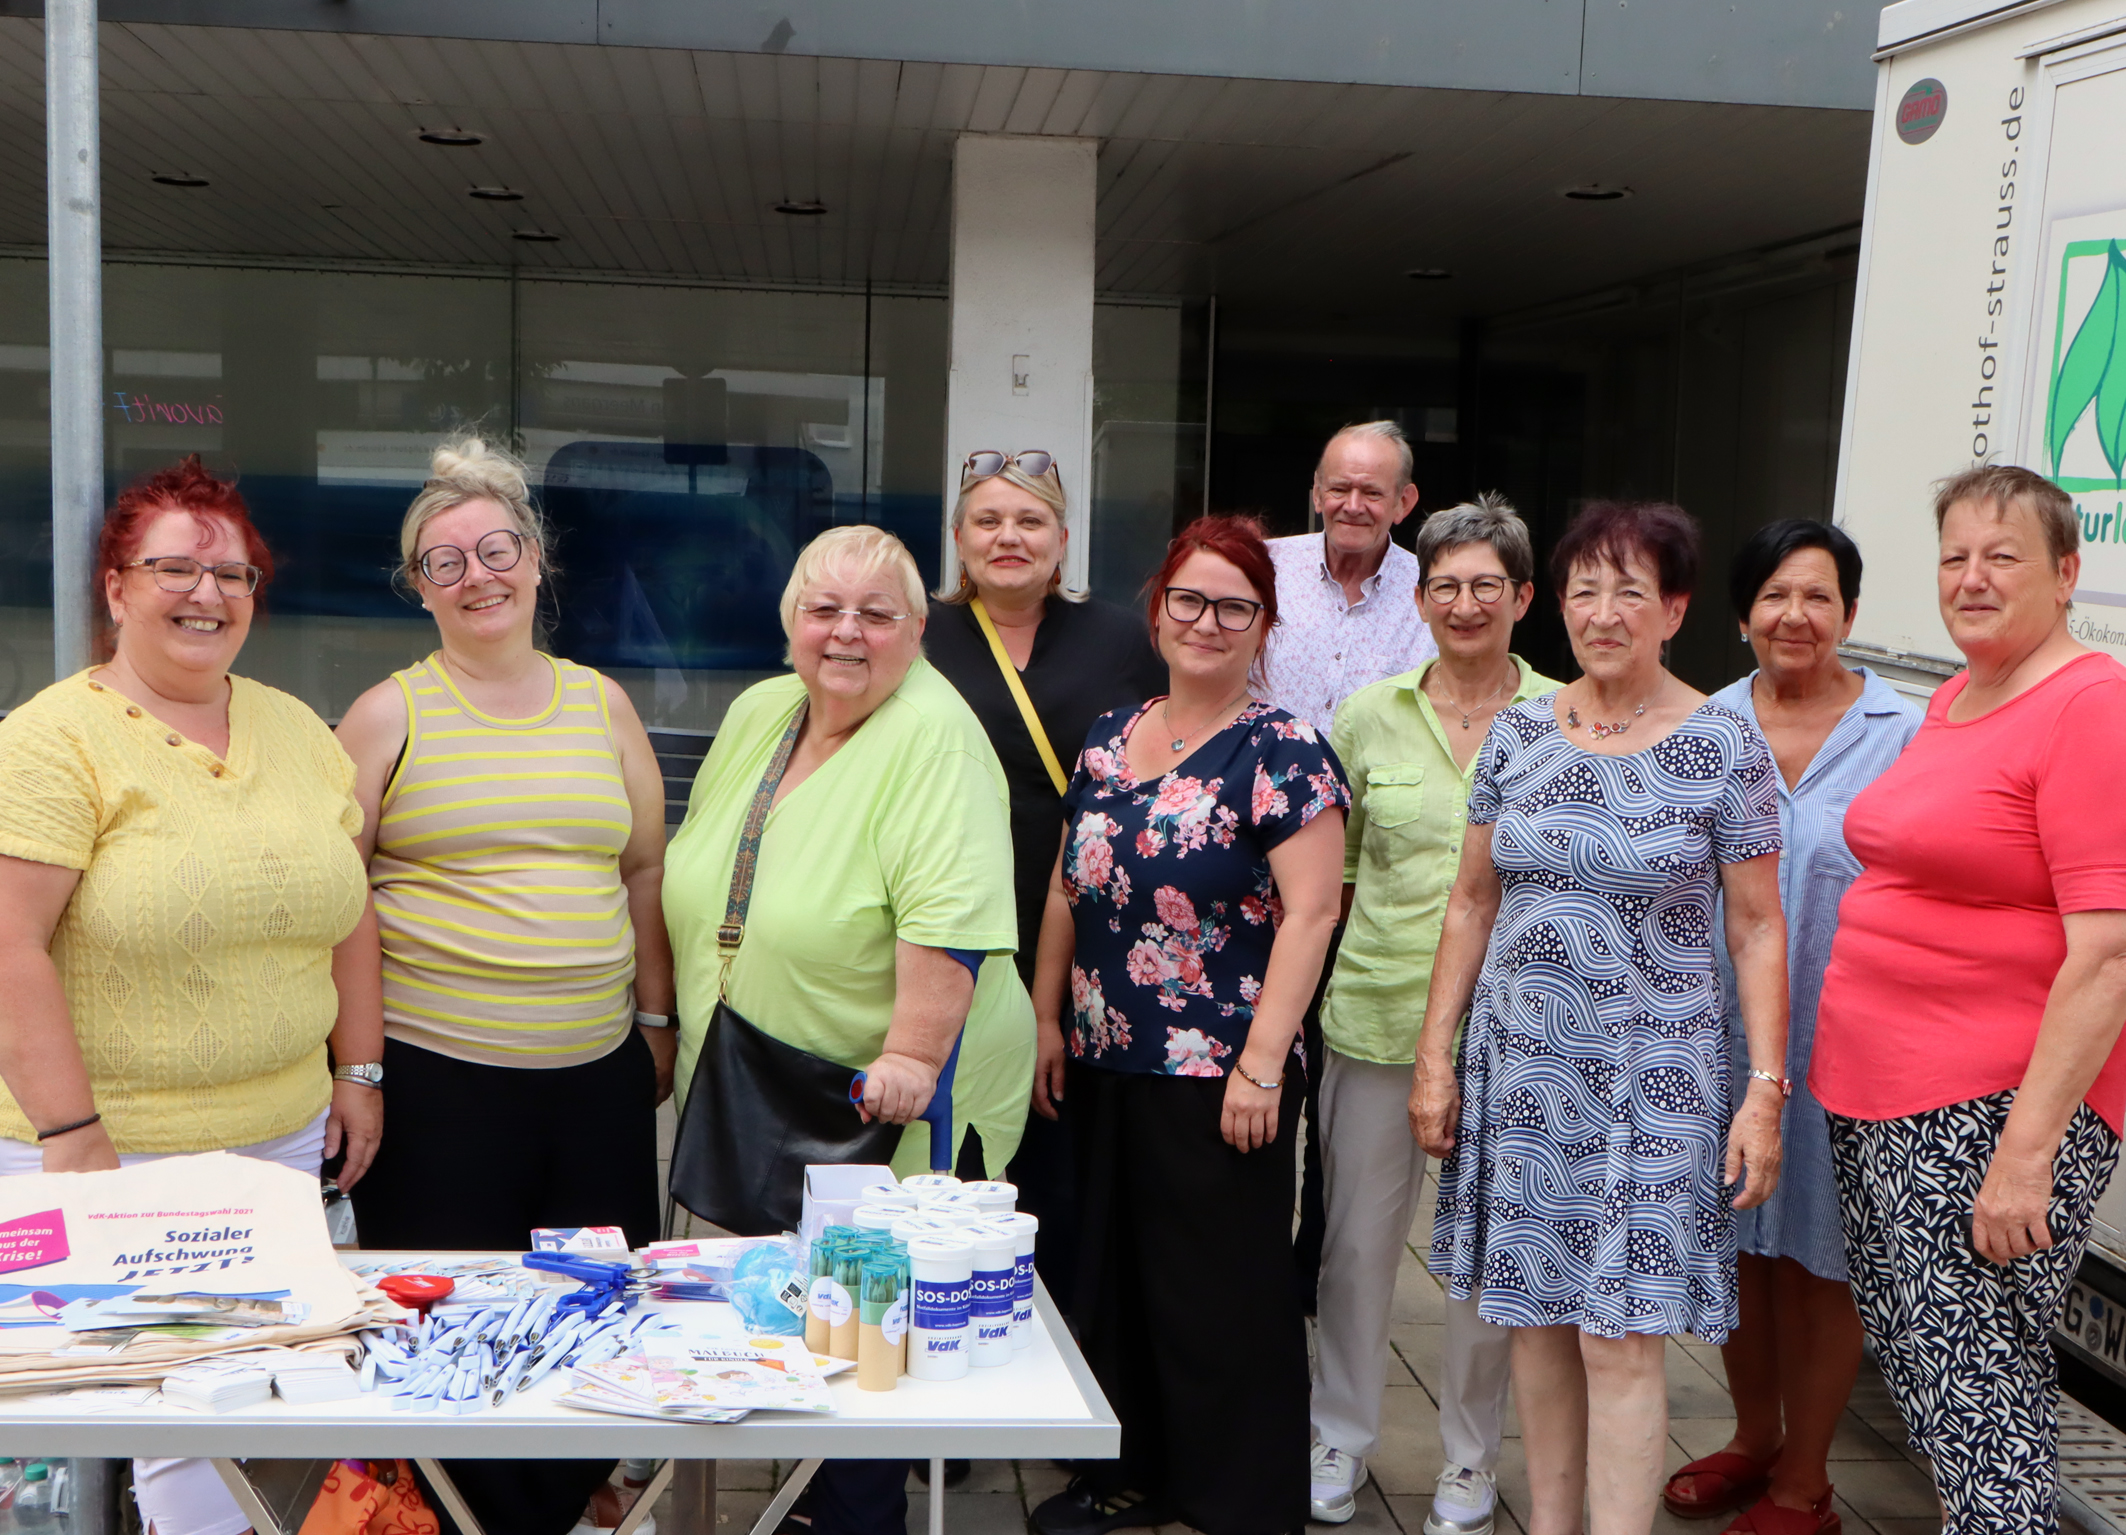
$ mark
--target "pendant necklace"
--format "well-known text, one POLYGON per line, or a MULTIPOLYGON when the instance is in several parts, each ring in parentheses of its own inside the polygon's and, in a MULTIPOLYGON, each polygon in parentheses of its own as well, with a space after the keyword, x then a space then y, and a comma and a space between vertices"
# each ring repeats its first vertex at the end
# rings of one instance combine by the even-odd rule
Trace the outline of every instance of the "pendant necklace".
MULTIPOLYGON (((1507 677, 1487 695, 1465 710, 1449 694, 1446 698, 1449 707, 1461 711, 1460 728, 1467 730, 1472 728, 1472 718, 1475 713, 1501 694, 1509 683, 1518 680, 1518 668, 1510 670, 1507 677)), ((1446 693, 1444 679, 1441 690, 1446 693)))
POLYGON ((1583 725, 1574 706, 1568 706, 1566 724, 1571 727, 1586 729, 1592 739, 1597 741, 1622 734, 1628 731, 1634 721, 1646 712, 1647 703, 1643 703, 1624 720, 1614 724, 1590 721, 1583 725))
MULTIPOLYGON (((1181 753, 1192 736, 1200 734, 1223 717, 1232 704, 1247 695, 1244 690, 1242 694, 1237 695, 1213 714, 1210 720, 1196 731, 1183 735, 1176 735, 1169 743, 1169 749, 1177 755, 1181 753)), ((1162 720, 1170 730, 1173 728, 1169 711, 1170 699, 1161 706, 1162 720)))

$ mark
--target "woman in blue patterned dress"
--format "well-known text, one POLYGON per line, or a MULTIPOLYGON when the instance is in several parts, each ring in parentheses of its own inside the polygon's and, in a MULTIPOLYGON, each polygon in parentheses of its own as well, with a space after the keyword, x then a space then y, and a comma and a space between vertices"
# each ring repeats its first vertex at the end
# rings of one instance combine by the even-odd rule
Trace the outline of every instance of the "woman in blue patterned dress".
POLYGON ((1257 526, 1246 518, 1202 517, 1181 532, 1151 586, 1150 620, 1172 692, 1095 721, 1064 799, 1066 826, 1044 914, 1033 988, 1039 1036, 1035 1107, 1069 1095, 1083 1220, 1074 1316, 1087 1359, 1121 1422, 1120 1459, 1095 1463, 1033 1512, 1039 1535, 1089 1535, 1180 1519, 1206 1535, 1290 1535, 1308 1520, 1309 1373, 1290 1234, 1301 1071, 1296 1041, 1339 912, 1347 787, 1334 755, 1308 722, 1253 698, 1264 637, 1276 621, 1275 574, 1257 526))
MULTIPOLYGON (((1845 809, 1895 761, 1921 725, 1923 713, 1875 673, 1844 666, 1837 651, 1851 631, 1862 578, 1861 552, 1845 532, 1825 523, 1790 518, 1763 527, 1737 551, 1728 590, 1759 668, 1714 696, 1759 725, 1780 769, 1782 908, 1788 921, 1790 1016, 1786 1071, 1795 1086, 1783 1116, 1782 1175, 1774 1196, 1737 1216, 1739 1322, 1722 1348, 1737 1417, 1735 1435, 1721 1450, 1691 1462, 1669 1477, 1663 1503, 1681 1518, 1708 1518, 1747 1504, 1723 1535, 1828 1535, 1843 1522, 1833 1506, 1827 1456, 1862 1357, 1863 1331, 1850 1288, 1826 1112, 1807 1086, 1817 1010, 1843 895, 1862 870, 1844 837, 1845 809)), ((1735 1094, 1747 1087, 1748 1045, 1726 978, 1735 1094)))
POLYGON ((1592 503, 1573 522, 1552 557, 1563 617, 1582 676, 1557 693, 1500 711, 1482 749, 1468 808, 1469 829, 1438 952, 1413 1079, 1412 1133, 1444 1166, 1429 1262, 1456 1297, 1476 1296, 1483 1319, 1516 1328, 1513 1368, 1533 1496, 1528 1535, 1576 1535, 1584 1499, 1596 1535, 1635 1535, 1652 1527, 1667 1423, 1663 1340, 1687 1332, 1718 1342, 1736 1321, 1734 1207, 1759 1205, 1777 1184, 1785 1065, 1786 937, 1778 899, 1776 765, 1754 724, 1668 673, 1661 654, 1685 613, 1699 563, 1695 523, 1677 507, 1644 503, 1592 503), (1720 895, 1750 1052, 1749 1092, 1730 1123, 1726 1029, 1712 946, 1715 899, 1720 895), (1453 1044, 1465 1012, 1469 1023, 1456 1083, 1453 1044))

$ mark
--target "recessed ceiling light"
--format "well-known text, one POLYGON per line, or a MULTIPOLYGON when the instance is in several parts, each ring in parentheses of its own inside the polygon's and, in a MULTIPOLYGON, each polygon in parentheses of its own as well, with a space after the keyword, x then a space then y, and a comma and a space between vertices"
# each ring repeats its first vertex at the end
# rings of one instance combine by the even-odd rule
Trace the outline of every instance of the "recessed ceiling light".
POLYGON ((1566 199, 1587 202, 1608 202, 1626 199, 1633 195, 1632 188, 1598 183, 1564 189, 1560 195, 1566 199))
POLYGON ((468 195, 477 200, 502 203, 510 203, 522 201, 525 196, 523 192, 512 188, 500 186, 476 186, 468 188, 468 195))
POLYGON ((189 173, 170 172, 153 174, 150 179, 156 184, 187 189, 205 188, 211 184, 207 178, 189 173))
POLYGON ((485 143, 485 135, 477 132, 455 128, 419 129, 417 136, 421 142, 444 147, 473 147, 485 143))
POLYGON ((516 240, 535 243, 550 243, 559 241, 562 237, 559 233, 533 228, 512 230, 512 237, 516 240))
POLYGON ((1431 281, 1451 279, 1454 274, 1450 269, 1434 267, 1419 267, 1406 270, 1406 278, 1425 281, 1431 281))
POLYGON ((785 215, 811 217, 825 215, 828 211, 825 204, 816 200, 785 200, 774 205, 774 210, 785 215))

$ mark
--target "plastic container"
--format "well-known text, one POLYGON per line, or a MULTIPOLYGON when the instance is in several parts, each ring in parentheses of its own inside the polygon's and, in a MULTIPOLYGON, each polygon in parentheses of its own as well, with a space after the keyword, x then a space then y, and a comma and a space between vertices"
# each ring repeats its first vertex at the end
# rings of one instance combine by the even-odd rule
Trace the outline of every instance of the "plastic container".
POLYGON ((52 1505, 52 1487, 49 1464, 42 1461, 31 1461, 23 1468, 21 1485, 17 1488, 10 1510, 12 1525, 17 1528, 41 1528, 55 1517, 52 1505))
POLYGON ((862 1266, 857 1363, 857 1384, 864 1391, 893 1391, 902 1369, 902 1345, 906 1332, 907 1303, 903 1293, 903 1260, 889 1251, 867 1257, 862 1266))
POLYGON ((1000 1179, 963 1183, 960 1192, 974 1197, 978 1207, 989 1217, 1015 1212, 1018 1191, 1015 1185, 1000 1179))
POLYGON ((1014 1277, 1011 1343, 1014 1352, 1026 1349, 1032 1341, 1033 1297, 1035 1278, 1035 1256, 1039 1219, 1031 1214, 1015 1213, 994 1218, 990 1223, 1008 1229, 1014 1236, 1014 1277))
POLYGON ((828 1353, 834 1310, 833 1256, 837 1241, 823 1234, 811 1243, 809 1249, 809 1286, 805 1332, 806 1346, 812 1353, 828 1353))
POLYGON ((958 1234, 917 1238, 908 1243, 912 1296, 911 1324, 908 1339, 908 1375, 921 1380, 946 1381, 965 1377, 971 1362, 971 1285, 975 1250, 973 1244, 958 1234))
POLYGON ((972 1330, 972 1365, 978 1368, 1006 1365, 1012 1357, 1011 1331, 1013 1307, 1016 1232, 996 1222, 985 1222, 967 1228, 958 1235, 973 1244, 974 1252, 970 1286, 970 1318, 972 1330))
POLYGON ((866 1186, 861 1192, 860 1199, 863 1204, 883 1206, 912 1211, 918 1206, 919 1200, 913 1191, 898 1183, 883 1183, 866 1186))
POLYGON ((852 1214, 852 1222, 861 1232, 882 1231, 890 1235, 895 1224, 915 1212, 912 1200, 907 1207, 866 1204, 858 1206, 852 1214))
POLYGON ((965 1223, 922 1214, 905 1215, 892 1226, 891 1233, 895 1240, 905 1244, 924 1237, 949 1237, 962 1228, 965 1223))
POLYGON ((901 1188, 915 1195, 919 1202, 926 1202, 939 1193, 961 1187, 960 1180, 949 1174, 928 1173, 914 1175, 902 1180, 901 1188))
POLYGON ((831 1299, 832 1310, 829 1346, 826 1352, 836 1358, 856 1360, 860 1325, 857 1305, 861 1290, 863 1263, 872 1254, 869 1244, 853 1237, 838 1243, 834 1249, 832 1278, 835 1289, 831 1299))
POLYGON ((938 1191, 923 1198, 921 1213, 936 1216, 959 1216, 981 1219, 986 1214, 979 1196, 962 1187, 938 1191))

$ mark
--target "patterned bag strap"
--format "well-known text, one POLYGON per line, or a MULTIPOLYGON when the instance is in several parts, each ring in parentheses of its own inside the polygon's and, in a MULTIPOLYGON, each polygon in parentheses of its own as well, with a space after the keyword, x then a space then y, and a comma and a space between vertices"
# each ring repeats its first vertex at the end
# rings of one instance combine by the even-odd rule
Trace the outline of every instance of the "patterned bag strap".
POLYGON ((1019 671, 1010 659, 993 622, 980 598, 971 598, 970 607, 984 635, 1041 760, 1059 796, 1067 792, 1068 780, 1023 684, 1019 671))
POLYGON ((757 867, 759 847, 765 823, 808 714, 809 700, 802 700, 770 759, 754 795, 739 840, 725 915, 716 932, 720 958, 719 996, 723 995, 731 964, 743 940, 745 923, 757 867))

